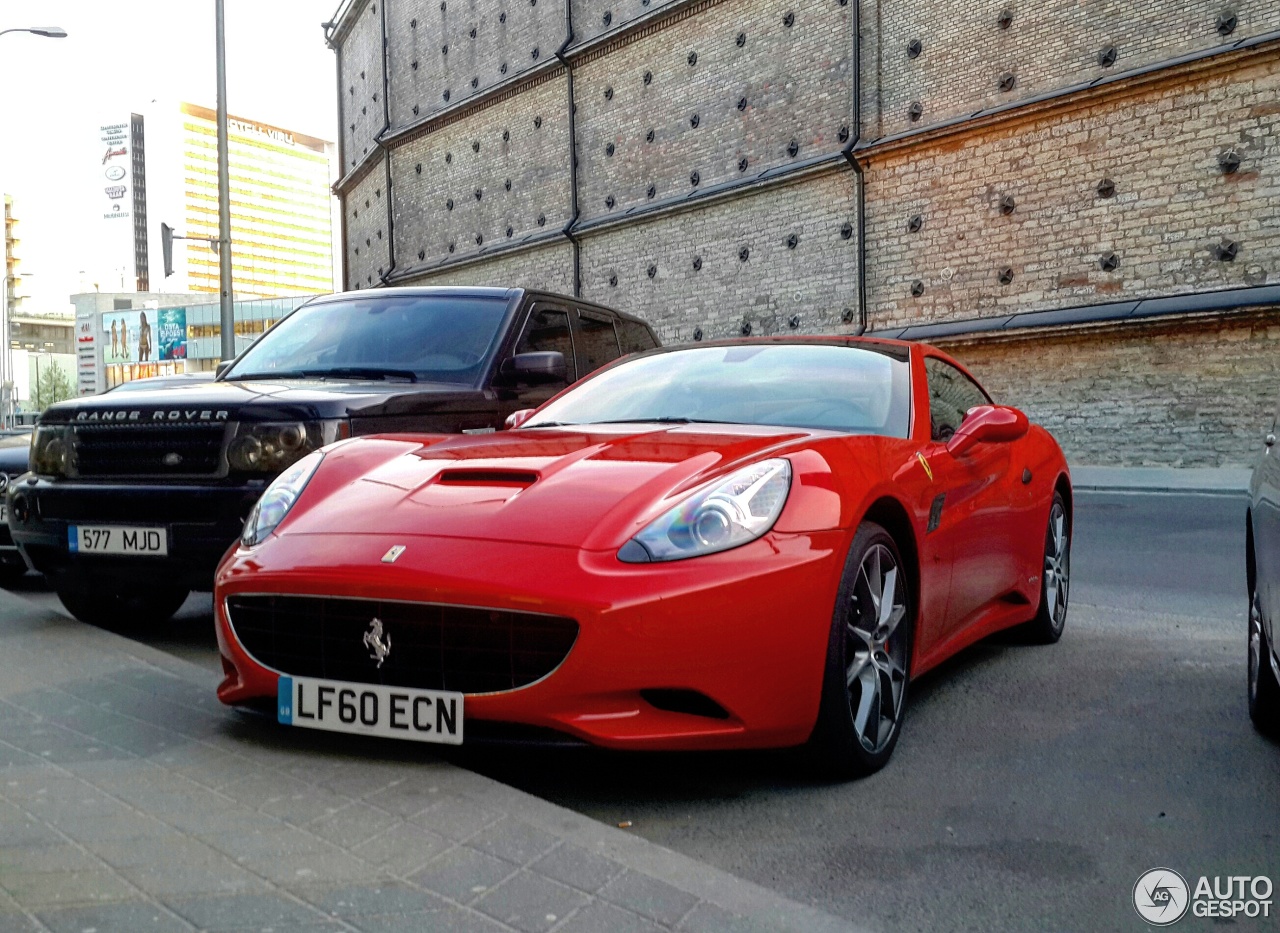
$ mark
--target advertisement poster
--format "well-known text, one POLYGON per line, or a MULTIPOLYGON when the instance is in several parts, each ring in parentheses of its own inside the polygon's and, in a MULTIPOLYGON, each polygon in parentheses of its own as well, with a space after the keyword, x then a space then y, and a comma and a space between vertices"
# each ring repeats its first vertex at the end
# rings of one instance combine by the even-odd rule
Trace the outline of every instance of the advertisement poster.
POLYGON ((107 205, 102 216, 109 220, 121 220, 130 218, 131 200, 126 197, 129 193, 131 163, 129 153, 130 122, 125 121, 100 125, 98 138, 100 161, 97 170, 100 174, 100 183, 107 205))
POLYGON ((172 309, 128 310, 105 312, 102 316, 103 357, 106 363, 132 363, 186 359, 186 318, 185 307, 172 309))

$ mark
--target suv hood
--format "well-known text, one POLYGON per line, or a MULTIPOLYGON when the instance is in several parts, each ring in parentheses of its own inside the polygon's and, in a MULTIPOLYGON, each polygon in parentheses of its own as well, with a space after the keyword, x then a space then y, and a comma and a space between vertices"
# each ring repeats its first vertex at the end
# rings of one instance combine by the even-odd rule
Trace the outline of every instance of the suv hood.
POLYGON ((483 393, 470 387, 436 383, 379 382, 310 379, 300 380, 221 381, 118 394, 109 393, 69 401, 50 407, 42 417, 42 423, 179 422, 306 420, 347 417, 373 417, 423 411, 424 395, 443 404, 481 397, 483 393))

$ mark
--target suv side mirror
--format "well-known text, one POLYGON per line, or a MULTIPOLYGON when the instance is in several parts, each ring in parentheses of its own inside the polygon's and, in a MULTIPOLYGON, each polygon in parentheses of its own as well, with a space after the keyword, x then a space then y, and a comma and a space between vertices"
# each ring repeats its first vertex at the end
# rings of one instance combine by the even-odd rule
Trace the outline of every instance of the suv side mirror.
POLYGON ((231 359, 220 361, 215 368, 215 380, 220 380, 226 371, 233 366, 235 362, 235 358, 231 358, 231 359))
POLYGON ((504 426, 504 430, 513 430, 525 423, 536 410, 532 408, 518 410, 514 412, 505 419, 504 426))
POLYGON ((537 351, 517 354, 503 362, 500 370, 501 374, 516 381, 521 381, 531 384, 561 381, 567 381, 567 369, 564 355, 558 351, 537 351))
POLYGON ((948 452, 957 457, 962 456, 978 443, 1011 442, 1024 436, 1029 428, 1029 421, 1023 412, 1009 406, 981 405, 970 409, 961 425, 946 444, 948 452))

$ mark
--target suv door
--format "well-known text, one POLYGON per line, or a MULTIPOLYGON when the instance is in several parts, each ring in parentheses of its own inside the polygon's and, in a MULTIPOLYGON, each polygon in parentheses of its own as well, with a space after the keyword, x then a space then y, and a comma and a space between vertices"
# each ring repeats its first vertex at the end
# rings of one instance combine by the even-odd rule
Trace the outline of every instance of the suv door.
POLYGON ((577 380, 579 372, 569 306, 547 301, 538 301, 532 305, 511 355, 529 352, 552 351, 561 353, 565 359, 566 378, 562 380, 530 382, 500 373, 495 377, 500 407, 496 424, 501 425, 512 412, 523 409, 535 408, 577 380))
POLYGON ((576 308, 577 335, 576 344, 578 354, 579 372, 584 376, 619 358, 622 354, 613 315, 593 309, 576 308))

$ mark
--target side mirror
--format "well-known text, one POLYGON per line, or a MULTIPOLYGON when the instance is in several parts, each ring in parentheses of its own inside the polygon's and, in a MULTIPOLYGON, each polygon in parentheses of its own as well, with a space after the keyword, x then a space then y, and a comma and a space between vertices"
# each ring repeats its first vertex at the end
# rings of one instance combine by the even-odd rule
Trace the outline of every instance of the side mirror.
POLYGON ((1011 442, 1024 436, 1029 428, 1029 422, 1025 414, 1017 409, 1005 406, 983 405, 970 409, 961 425, 946 445, 948 452, 957 457, 962 456, 978 443, 1011 442))
POLYGON ((232 367, 236 360, 234 358, 226 360, 220 361, 215 368, 215 380, 220 380, 226 371, 232 367))
POLYGON ((500 370, 501 374, 516 381, 521 381, 531 384, 561 381, 567 381, 567 370, 564 355, 558 351, 537 351, 518 354, 504 361, 500 370))
POLYGON ((525 423, 536 410, 535 408, 517 410, 506 418, 504 425, 504 430, 513 430, 525 423))

